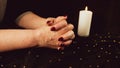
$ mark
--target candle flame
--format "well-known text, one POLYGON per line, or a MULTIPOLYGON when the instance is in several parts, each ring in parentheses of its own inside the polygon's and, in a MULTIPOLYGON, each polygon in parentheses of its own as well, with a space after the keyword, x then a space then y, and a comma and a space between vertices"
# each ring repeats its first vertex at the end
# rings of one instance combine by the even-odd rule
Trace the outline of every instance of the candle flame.
POLYGON ((87 5, 85 8, 86 12, 88 9, 87 5))

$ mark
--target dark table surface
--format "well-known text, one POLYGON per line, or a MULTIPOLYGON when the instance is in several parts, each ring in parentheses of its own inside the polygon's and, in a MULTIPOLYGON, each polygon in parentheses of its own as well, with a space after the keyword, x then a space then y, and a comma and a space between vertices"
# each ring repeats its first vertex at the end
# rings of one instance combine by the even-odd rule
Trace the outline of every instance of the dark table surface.
POLYGON ((70 46, 65 48, 65 49, 60 51, 44 48, 32 48, 20 50, 10 51, 11 52, 0 53, 0 68, 120 68, 120 35, 112 35, 111 33, 108 33, 104 34, 97 34, 91 35, 88 37, 79 37, 78 35, 70 46))

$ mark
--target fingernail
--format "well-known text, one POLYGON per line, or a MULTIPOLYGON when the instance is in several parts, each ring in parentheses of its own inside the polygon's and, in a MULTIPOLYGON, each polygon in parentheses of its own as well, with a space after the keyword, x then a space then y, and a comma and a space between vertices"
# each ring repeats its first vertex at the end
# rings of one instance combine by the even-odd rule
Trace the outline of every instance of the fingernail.
POLYGON ((64 19, 67 19, 67 15, 63 16, 66 18, 64 19))
POLYGON ((53 28, 52 26, 51 31, 55 31, 56 30, 54 26, 53 28))
POLYGON ((64 47, 66 45, 62 44, 61 43, 60 47, 64 47))
POLYGON ((54 20, 52 21, 47 21, 47 23, 50 27, 53 23, 54 25, 54 20))
POLYGON ((58 50, 64 50, 64 47, 62 47, 58 50))
POLYGON ((47 21, 47 24, 50 24, 51 21, 47 21))
POLYGON ((67 15, 64 15, 64 17, 67 17, 67 15))
POLYGON ((63 41, 64 39, 65 38, 61 37, 57 40, 59 41, 63 41))
POLYGON ((59 51, 64 50, 64 47, 58 47, 58 49, 59 51))
POLYGON ((57 50, 60 50, 61 48, 62 47, 58 47, 57 50))

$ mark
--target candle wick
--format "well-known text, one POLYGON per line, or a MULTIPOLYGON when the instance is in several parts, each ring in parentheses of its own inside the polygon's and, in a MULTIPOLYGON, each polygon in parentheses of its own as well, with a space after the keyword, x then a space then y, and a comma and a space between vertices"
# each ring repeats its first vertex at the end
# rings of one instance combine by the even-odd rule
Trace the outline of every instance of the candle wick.
POLYGON ((85 8, 86 12, 88 9, 87 5, 85 8))

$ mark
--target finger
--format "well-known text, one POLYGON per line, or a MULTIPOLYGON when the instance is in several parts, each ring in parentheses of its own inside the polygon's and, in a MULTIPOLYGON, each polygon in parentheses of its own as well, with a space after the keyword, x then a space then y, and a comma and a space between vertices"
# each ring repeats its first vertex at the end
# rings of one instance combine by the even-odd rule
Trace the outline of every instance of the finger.
POLYGON ((66 26, 67 24, 67 20, 66 22, 67 16, 60 16, 58 17, 54 20, 54 26, 52 27, 52 31, 58 30, 66 26))
POLYGON ((62 41, 59 41, 55 42, 53 46, 49 46, 54 49, 58 49, 58 47, 61 47, 63 42, 62 41))
POLYGON ((71 30, 73 30, 74 26, 72 24, 68 24, 67 26, 58 31, 58 34, 62 35, 63 34, 71 30))
POLYGON ((51 27, 54 27, 56 31, 57 30, 58 30, 66 26, 67 25, 67 21, 63 20, 64 21, 61 21, 51 27))
POLYGON ((72 40, 69 40, 64 42, 63 41, 62 46, 57 47, 56 49, 59 50, 64 50, 64 48, 72 43, 72 40))
POLYGON ((64 47, 58 47, 55 49, 60 50, 64 50, 64 47))
POLYGON ((55 22, 59 22, 63 20, 66 20, 67 18, 67 16, 58 16, 55 20, 55 22))
POLYGON ((63 20, 66 20, 67 18, 67 16, 60 16, 56 18, 50 17, 46 19, 48 20, 46 20, 48 25, 50 26, 55 24, 63 20))
POLYGON ((59 39, 59 41, 61 41, 70 40, 75 38, 75 35, 73 31, 71 31, 73 30, 69 31, 61 36, 59 39))
POLYGON ((72 40, 66 40, 68 41, 62 42, 61 46, 60 46, 55 49, 60 50, 64 50, 64 48, 72 43, 72 40))
POLYGON ((50 17, 48 18, 47 18, 46 22, 49 26, 54 25, 54 22, 55 18, 50 17))
POLYGON ((67 46, 71 44, 72 42, 72 40, 68 40, 66 41, 61 44, 65 44, 61 47, 66 46, 67 46))

